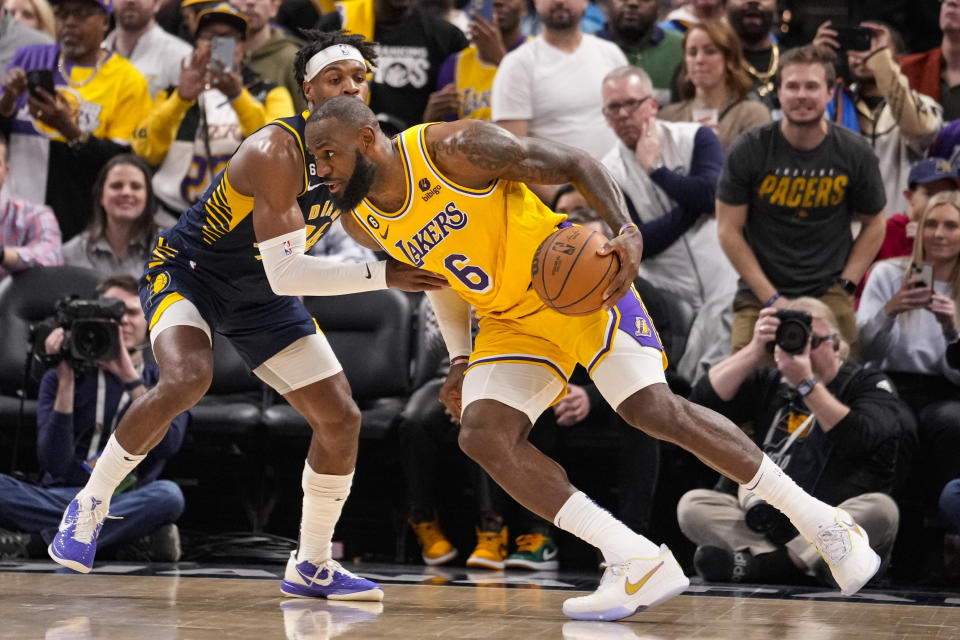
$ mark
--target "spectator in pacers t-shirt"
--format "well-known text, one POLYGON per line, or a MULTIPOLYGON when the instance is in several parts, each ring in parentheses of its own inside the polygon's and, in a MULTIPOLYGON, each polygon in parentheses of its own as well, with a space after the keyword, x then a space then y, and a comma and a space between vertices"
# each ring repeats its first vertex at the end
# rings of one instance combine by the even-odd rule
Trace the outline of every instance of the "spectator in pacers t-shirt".
POLYGON ((790 50, 782 57, 779 96, 785 119, 750 130, 731 147, 718 187, 717 215, 720 244, 741 278, 734 301, 732 347, 735 352, 749 343, 761 308, 785 306, 788 298, 807 296, 820 299, 835 313, 841 333, 856 354, 857 336, 853 297, 859 281, 883 242, 885 196, 876 156, 862 137, 822 119, 835 77, 833 65, 812 45, 790 50), (856 240, 851 236, 850 223, 857 218, 863 224, 856 240))

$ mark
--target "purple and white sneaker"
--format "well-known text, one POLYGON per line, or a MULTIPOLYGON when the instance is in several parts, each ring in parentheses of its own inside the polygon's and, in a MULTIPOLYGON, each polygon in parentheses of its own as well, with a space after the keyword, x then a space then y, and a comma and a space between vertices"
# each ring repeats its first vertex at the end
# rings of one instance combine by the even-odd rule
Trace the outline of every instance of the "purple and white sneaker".
POLYGON ((61 521, 58 532, 48 548, 48 554, 57 563, 78 572, 87 573, 92 569, 97 547, 97 539, 104 521, 108 517, 107 508, 102 507, 104 502, 94 497, 79 494, 69 505, 61 521))
POLYGON ((296 550, 293 550, 287 564, 284 579, 281 585, 281 590, 285 595, 295 597, 322 598, 336 600, 383 601, 383 589, 373 582, 356 575, 345 569, 335 560, 329 559, 318 564, 308 561, 297 562, 296 550))

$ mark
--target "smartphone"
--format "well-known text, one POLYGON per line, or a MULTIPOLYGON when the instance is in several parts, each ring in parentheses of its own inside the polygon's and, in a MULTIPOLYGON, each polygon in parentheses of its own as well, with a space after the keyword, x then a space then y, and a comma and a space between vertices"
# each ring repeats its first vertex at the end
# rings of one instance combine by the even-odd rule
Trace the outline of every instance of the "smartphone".
POLYGON ((842 50, 849 51, 868 51, 871 47, 871 30, 864 27, 832 27, 838 33, 837 40, 842 50))
POLYGON ((470 0, 469 5, 471 14, 480 16, 488 22, 493 23, 493 4, 492 0, 470 0))
POLYGON ((932 294, 933 281, 932 264, 927 264, 910 263, 910 276, 909 280, 914 282, 914 288, 925 287, 931 289, 932 294))
POLYGON ((53 73, 51 69, 34 69, 26 71, 29 92, 36 95, 36 89, 41 88, 52 96, 56 96, 54 85, 53 73))
POLYGON ((216 71, 225 72, 233 72, 236 46, 236 40, 230 37, 218 36, 214 36, 211 40, 211 68, 216 71))

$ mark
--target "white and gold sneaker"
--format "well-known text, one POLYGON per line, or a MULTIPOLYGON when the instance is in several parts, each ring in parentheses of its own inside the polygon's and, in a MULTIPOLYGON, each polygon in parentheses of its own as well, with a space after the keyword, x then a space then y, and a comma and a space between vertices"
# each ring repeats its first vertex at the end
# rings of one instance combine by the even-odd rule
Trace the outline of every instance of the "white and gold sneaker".
POLYGON ((870 546, 868 535, 853 519, 846 511, 837 508, 834 522, 821 526, 813 543, 828 566, 843 595, 847 596, 854 595, 875 575, 881 565, 881 559, 870 546))
POLYGON ((644 558, 640 557, 631 558, 622 563, 608 564, 596 591, 590 595, 568 599, 563 603, 563 614, 578 620, 608 621, 621 619, 665 601, 683 592, 691 583, 666 545, 661 545, 658 556, 644 558))

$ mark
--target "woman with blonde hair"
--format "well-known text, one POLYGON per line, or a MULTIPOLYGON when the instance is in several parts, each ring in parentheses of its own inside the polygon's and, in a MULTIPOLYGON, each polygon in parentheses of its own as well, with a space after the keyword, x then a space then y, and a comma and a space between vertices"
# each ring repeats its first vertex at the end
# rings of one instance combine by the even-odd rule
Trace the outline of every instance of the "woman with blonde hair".
POLYGON ((683 39, 684 56, 679 90, 683 101, 663 107, 658 117, 666 121, 693 122, 713 127, 725 151, 741 133, 771 120, 769 110, 762 103, 748 98, 753 86, 752 80, 744 70, 742 48, 736 33, 725 23, 714 20, 706 20, 690 27, 683 39))
POLYGON ((874 266, 868 278, 857 313, 863 358, 883 369, 895 384, 902 399, 910 405, 918 419, 920 446, 916 460, 922 486, 917 487, 924 506, 929 510, 947 481, 960 475, 960 335, 957 322, 960 299, 960 192, 950 191, 937 194, 930 199, 921 215, 911 257, 881 261, 874 266))
POLYGON ((56 38, 55 21, 52 9, 47 0, 3 0, 2 7, 4 14, 12 16, 17 21, 29 27, 47 34, 52 38, 56 38))

